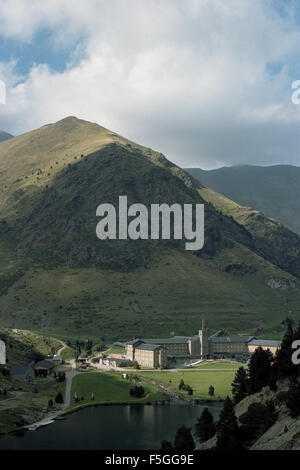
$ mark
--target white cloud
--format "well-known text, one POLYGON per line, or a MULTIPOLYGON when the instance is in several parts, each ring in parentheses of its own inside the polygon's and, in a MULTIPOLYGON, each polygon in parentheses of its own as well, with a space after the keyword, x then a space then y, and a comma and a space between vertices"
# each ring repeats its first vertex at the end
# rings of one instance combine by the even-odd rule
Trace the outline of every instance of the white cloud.
POLYGON ((52 28, 56 43, 72 43, 78 37, 84 37, 83 58, 62 73, 53 72, 45 65, 36 65, 20 85, 18 77, 13 77, 13 64, 6 66, 10 73, 7 106, 0 108, 0 128, 15 132, 22 132, 70 115, 97 122, 134 140, 162 151, 172 160, 184 166, 212 167, 216 165, 248 162, 264 164, 282 162, 299 164, 300 124, 300 108, 291 103, 291 82, 299 77, 290 77, 289 66, 299 57, 300 29, 294 24, 292 13, 284 17, 279 16, 271 3, 264 0, 185 0, 125 0, 96 1, 52 0, 35 1, 19 0, 0 0, 0 31, 5 37, 34 42, 39 28, 52 28), (283 64, 281 72, 271 77, 266 68, 271 64, 283 64))

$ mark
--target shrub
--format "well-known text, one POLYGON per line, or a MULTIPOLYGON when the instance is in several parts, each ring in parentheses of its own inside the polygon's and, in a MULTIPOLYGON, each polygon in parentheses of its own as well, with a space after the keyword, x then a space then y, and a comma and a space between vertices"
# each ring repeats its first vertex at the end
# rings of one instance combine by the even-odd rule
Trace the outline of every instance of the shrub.
POLYGON ((60 392, 56 395, 55 402, 60 404, 63 403, 63 396, 61 392, 60 392))
POLYGON ((291 418, 295 418, 300 415, 300 383, 295 381, 290 385, 287 395, 286 404, 290 411, 291 418))
POLYGON ((133 397, 140 398, 144 396, 144 390, 143 386, 135 386, 130 389, 130 395, 133 397))
POLYGON ((273 401, 270 401, 265 405, 259 402, 249 405, 247 412, 240 416, 240 422, 241 424, 240 431, 242 439, 247 441, 251 441, 258 438, 260 436, 276 422, 277 414, 273 401))

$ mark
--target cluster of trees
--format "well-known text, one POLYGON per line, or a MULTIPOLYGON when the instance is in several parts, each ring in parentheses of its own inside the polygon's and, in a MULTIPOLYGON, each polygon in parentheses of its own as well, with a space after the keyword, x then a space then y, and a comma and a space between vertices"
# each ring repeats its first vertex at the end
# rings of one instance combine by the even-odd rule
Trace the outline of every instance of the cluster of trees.
POLYGON ((140 398, 144 396, 144 390, 143 386, 135 386, 131 388, 130 389, 130 395, 133 397, 140 398))
MULTIPOLYGON (((268 386, 276 392, 278 380, 289 379, 289 390, 278 392, 276 396, 276 402, 284 402, 290 411, 290 415, 294 418, 300 416, 300 365, 293 364, 292 357, 294 350, 291 346, 295 340, 300 340, 300 324, 294 331, 290 322, 280 348, 274 355, 269 351, 258 347, 251 357, 248 369, 241 367, 236 372, 232 385, 232 391, 233 401, 227 396, 217 424, 215 423, 213 417, 208 408, 204 409, 196 425, 196 435, 200 441, 205 442, 216 434, 216 443, 215 450, 243 450, 249 448, 254 441, 275 423, 278 415, 274 401, 270 400, 264 404, 258 402, 250 404, 247 411, 241 415, 238 422, 234 410, 234 406, 246 397, 260 391, 263 387, 268 386)), ((178 430, 173 444, 167 441, 162 441, 161 450, 166 451, 186 451, 193 450, 194 441, 190 429, 182 427, 178 430)), ((182 379, 178 389, 187 389, 182 379)), ((214 393, 212 385, 210 392, 214 393)))
POLYGON ((234 411, 234 402, 227 396, 217 424, 215 423, 212 415, 208 408, 204 409, 196 425, 196 435, 201 442, 205 442, 216 434, 216 443, 215 450, 227 451, 247 449, 251 444, 271 426, 275 423, 277 417, 277 413, 273 402, 271 401, 265 405, 258 403, 251 404, 246 412, 240 418, 240 427, 234 411))
POLYGON ((234 410, 234 402, 227 396, 218 422, 216 426, 216 432, 217 440, 215 449, 223 451, 234 450, 244 450, 250 447, 253 442, 275 423, 278 415, 275 408, 274 402, 270 401, 265 404, 259 403, 254 403, 249 406, 247 411, 239 417, 240 425, 239 425, 234 410))
POLYGON ((91 340, 76 340, 75 342, 71 342, 69 339, 67 342, 67 346, 71 347, 71 348, 75 349, 76 353, 76 356, 79 357, 84 350, 88 356, 92 354, 93 341, 91 340))
POLYGON ((179 384, 178 387, 180 391, 187 391, 188 395, 193 395, 193 390, 190 386, 190 385, 184 383, 183 379, 181 379, 179 384))
POLYGON ((300 385, 298 381, 300 369, 300 366, 293 363, 292 358, 294 351, 292 345, 295 340, 300 340, 300 324, 294 331, 290 323, 288 327, 280 348, 273 356, 270 351, 259 348, 252 354, 249 366, 248 371, 242 367, 238 369, 232 384, 232 392, 235 405, 247 396, 260 391, 263 387, 268 386, 275 391, 277 387, 278 380, 289 379, 290 384, 288 392, 281 396, 290 410, 291 415, 294 417, 300 415, 300 405, 297 404, 300 402, 300 385))

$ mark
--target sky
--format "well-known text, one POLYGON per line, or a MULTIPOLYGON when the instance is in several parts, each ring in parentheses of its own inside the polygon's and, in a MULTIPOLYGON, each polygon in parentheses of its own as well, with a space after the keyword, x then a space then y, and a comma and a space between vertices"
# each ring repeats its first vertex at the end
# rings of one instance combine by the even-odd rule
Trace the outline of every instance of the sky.
POLYGON ((300 1, 294 0, 84 0, 0 0, 0 80, 6 84, 6 104, 0 104, 0 129, 18 135, 70 115, 97 123, 134 141, 164 153, 169 159, 183 167, 200 167, 206 169, 241 164, 271 165, 280 163, 300 165, 300 105, 292 101, 292 83, 300 79, 300 1))

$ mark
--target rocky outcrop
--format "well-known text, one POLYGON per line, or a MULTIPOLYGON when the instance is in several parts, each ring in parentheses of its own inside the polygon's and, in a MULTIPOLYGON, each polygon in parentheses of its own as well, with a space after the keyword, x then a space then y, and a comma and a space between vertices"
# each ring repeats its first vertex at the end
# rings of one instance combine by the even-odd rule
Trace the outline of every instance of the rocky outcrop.
POLYGON ((273 289, 290 290, 299 290, 299 286, 297 282, 296 281, 292 279, 280 278, 272 278, 267 281, 267 285, 271 288, 273 289))
POLYGON ((287 409, 280 411, 278 419, 274 425, 255 442, 252 446, 250 450, 300 450, 300 417, 295 419, 290 417, 287 409))
MULTIPOLYGON (((277 391, 272 391, 269 387, 265 387, 259 392, 249 396, 236 405, 235 409, 235 413, 238 419, 246 412, 251 404, 256 403, 267 404, 268 401, 272 400, 275 404, 278 415, 276 422, 261 436, 256 441, 250 448, 250 450, 300 450, 300 417, 294 418, 291 417, 289 411, 284 403, 278 401, 277 397, 278 393, 287 391, 289 386, 288 381, 282 381, 278 386, 277 391)), ((213 438, 199 445, 198 450, 213 450, 217 443, 216 435, 213 438)))

